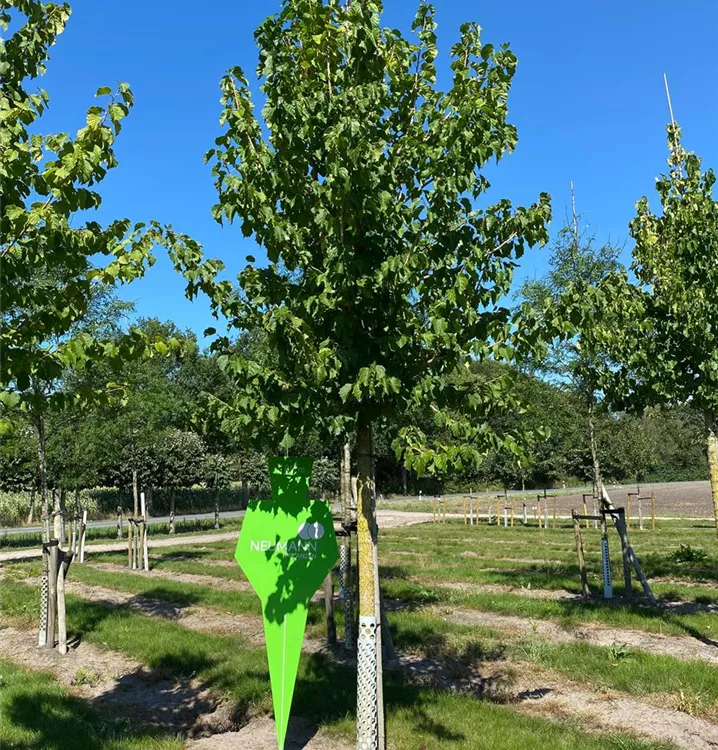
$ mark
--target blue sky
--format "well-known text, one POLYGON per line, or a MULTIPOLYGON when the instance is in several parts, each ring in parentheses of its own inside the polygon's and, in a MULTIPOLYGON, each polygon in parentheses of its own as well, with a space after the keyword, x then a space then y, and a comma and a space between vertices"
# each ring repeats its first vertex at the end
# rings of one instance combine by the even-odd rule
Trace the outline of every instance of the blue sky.
MULTIPOLYGON (((714 50, 718 34, 718 3, 713 0, 566 0, 497 2, 437 1, 440 83, 448 83, 448 53, 462 21, 475 20, 484 28, 484 42, 510 42, 520 62, 508 106, 519 133, 518 150, 491 172, 492 198, 508 197, 516 204, 532 202, 541 190, 552 194, 554 209, 553 233, 557 233, 570 206, 569 181, 574 181, 578 208, 598 238, 626 244, 623 259, 629 261, 628 221, 633 217, 635 201, 646 193, 653 199, 653 183, 667 156, 664 128, 668 117, 662 74, 668 73, 675 115, 684 130, 684 145, 703 157, 705 166, 718 167, 718 64, 714 50)), ((104 203, 99 218, 157 219, 197 238, 212 257, 220 257, 235 274, 250 252, 262 257, 251 239, 242 238, 238 227, 219 227, 209 214, 216 197, 209 168, 203 164, 203 155, 219 132, 219 79, 227 68, 238 63, 253 82, 257 55, 252 33, 263 18, 279 9, 279 0, 171 2, 77 0, 66 32, 59 38, 42 85, 51 94, 51 108, 42 123, 42 131, 73 131, 84 124, 84 114, 98 86, 129 81, 137 102, 116 146, 120 165, 102 184, 104 203)), ((145 278, 122 291, 122 297, 135 301, 138 314, 172 320, 199 333, 213 321, 203 298, 191 304, 183 298, 183 283, 163 256, 145 278)), ((408 32, 416 7, 416 0, 385 0, 385 24, 408 32)), ((534 249, 524 258, 516 281, 544 273, 549 250, 534 249)))

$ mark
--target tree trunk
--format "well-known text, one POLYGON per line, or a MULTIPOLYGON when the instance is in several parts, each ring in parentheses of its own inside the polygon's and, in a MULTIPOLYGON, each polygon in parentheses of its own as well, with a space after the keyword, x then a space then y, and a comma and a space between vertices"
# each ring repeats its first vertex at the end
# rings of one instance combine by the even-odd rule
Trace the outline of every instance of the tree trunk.
POLYGON ((133 503, 133 517, 138 519, 139 511, 139 491, 138 472, 136 468, 133 468, 132 473, 132 481, 133 503))
POLYGON ((363 750, 377 750, 379 738, 377 640, 378 613, 376 609, 376 581, 374 563, 376 536, 376 522, 372 473, 373 450, 371 425, 361 413, 357 425, 356 441, 357 463, 357 535, 359 591, 359 625, 357 657, 358 682, 357 703, 357 747, 363 750))
MULTIPOLYGON (((354 595, 352 579, 351 531, 347 531, 346 536, 342 537, 341 558, 341 586, 343 590, 345 624, 344 643, 346 650, 353 650, 355 645, 354 632, 354 595)), ((340 464, 340 485, 342 509, 342 524, 347 528, 351 527, 352 517, 351 462, 351 448, 350 443, 347 439, 343 446, 340 464)))
MULTIPOLYGON (((592 463, 594 494, 600 494, 600 489, 602 486, 602 481, 598 454, 594 415, 595 415, 595 400, 592 392, 589 398, 588 405, 588 422, 592 463)), ((603 504, 603 497, 601 501, 603 504)))
POLYGON ((709 466, 712 498, 717 535, 718 533, 718 417, 711 414, 706 414, 707 450, 707 454, 709 466))
POLYGON ((52 493, 53 499, 53 538, 58 539, 62 547, 63 542, 62 537, 62 521, 61 494, 58 494, 57 490, 53 489, 52 493))
POLYGON ((46 445, 46 440, 44 418, 43 414, 38 414, 36 418, 36 427, 38 439, 38 474, 43 522, 43 541, 49 541, 49 535, 46 529, 47 518, 49 517, 49 510, 47 492, 47 468, 46 445))
POLYGON ((29 512, 27 518, 27 524, 32 524, 34 515, 34 510, 36 490, 34 486, 31 489, 30 505, 29 512))

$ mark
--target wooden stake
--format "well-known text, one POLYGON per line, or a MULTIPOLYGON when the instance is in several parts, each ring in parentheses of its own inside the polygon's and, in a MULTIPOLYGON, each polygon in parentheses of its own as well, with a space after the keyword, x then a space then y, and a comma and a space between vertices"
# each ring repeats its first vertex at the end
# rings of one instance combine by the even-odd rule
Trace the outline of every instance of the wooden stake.
POLYGON ((49 586, 48 605, 47 626, 45 647, 50 648, 54 648, 57 613, 57 587, 59 555, 60 551, 57 539, 52 539, 49 544, 49 575, 48 580, 49 586))
POLYGON ((149 571, 148 556, 147 530, 147 507, 144 491, 141 495, 142 532, 141 541, 143 564, 143 568, 145 571, 149 571))
POLYGON ((512 499, 511 503, 511 507, 510 526, 514 527, 515 504, 515 501, 512 499))
POLYGON ((128 566, 131 570, 133 567, 134 549, 133 542, 133 534, 134 530, 133 528, 134 524, 132 519, 128 518, 128 566))
POLYGON ((65 595, 65 588, 66 566, 63 559, 58 566, 57 589, 58 634, 58 649, 60 654, 65 655, 67 652, 67 637, 66 618, 65 595))
POLYGON ((617 509, 616 526, 622 546, 622 558, 624 582, 624 596, 629 599, 632 598, 631 569, 631 564, 626 526, 624 509, 617 509))
POLYGON ((79 561, 84 564, 85 561, 85 546, 87 522, 87 509, 83 510, 80 533, 79 550, 79 561))
POLYGON ((572 509, 572 518, 578 561, 582 587, 582 593, 585 598, 588 598, 590 594, 590 590, 588 586, 587 576, 583 546, 582 547, 581 529, 579 520, 576 513, 572 509))
POLYGON ((334 612, 333 593, 334 594, 332 572, 330 571, 325 578, 323 587, 324 591, 325 613, 327 629, 327 642, 330 647, 336 644, 336 628, 334 612))
POLYGON ((432 523, 436 523, 436 496, 432 497, 432 523))

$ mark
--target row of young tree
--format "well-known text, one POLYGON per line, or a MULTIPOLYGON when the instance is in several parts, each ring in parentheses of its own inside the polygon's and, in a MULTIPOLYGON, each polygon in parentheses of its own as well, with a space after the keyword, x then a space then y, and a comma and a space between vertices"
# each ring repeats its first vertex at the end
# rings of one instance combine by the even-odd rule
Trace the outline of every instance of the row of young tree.
MULTIPOLYGON (((180 343, 176 351, 166 356, 131 360, 118 367, 102 361, 76 372, 68 371, 52 387, 63 394, 66 406, 43 415, 48 488, 66 492, 97 487, 117 488, 118 500, 111 499, 99 512, 113 513, 117 504, 132 508, 135 487, 148 492, 152 513, 174 510, 174 490, 198 485, 209 489, 239 486, 244 490, 235 496, 238 503, 268 490, 267 457, 272 454, 271 446, 251 446, 239 436, 228 437, 214 427, 205 402, 210 398, 226 402, 234 397, 232 383, 219 364, 217 355, 199 349, 194 335, 155 320, 141 320, 131 325, 146 335, 180 343), (124 397, 90 405, 81 403, 80 394, 114 380, 124 385, 124 397), (161 501, 151 502, 161 488, 161 501)), ((502 487, 525 489, 590 483, 594 475, 585 395, 572 381, 551 382, 533 372, 536 363, 523 363, 521 368, 489 362, 471 362, 471 370, 476 380, 487 381, 508 370, 522 411, 501 415, 494 420, 496 429, 546 431, 546 437, 523 445, 521 457, 501 448, 489 451, 479 466, 431 477, 407 471, 382 434, 376 434, 376 486, 379 493, 423 493, 477 490, 502 487)), ((597 454, 607 482, 633 482, 705 479, 708 471, 698 415, 686 406, 647 409, 641 414, 614 413, 600 407, 595 416, 597 454)), ((37 491, 39 487, 38 432, 24 411, 14 413, 14 428, 0 443, 0 491, 37 491)), ((339 489, 339 442, 323 443, 311 434, 301 449, 316 459, 313 490, 334 495, 339 489)), ((107 340, 127 336, 129 306, 108 297, 104 317, 114 316, 107 340)), ((423 428, 433 438, 451 442, 451 437, 431 422, 423 428)))
MULTIPOLYGON (((656 183, 662 209, 656 214, 643 198, 629 230, 634 243, 632 273, 587 259, 577 223, 563 235, 570 274, 557 262, 546 284, 525 290, 525 305, 507 306, 515 268, 527 248, 549 241, 550 197, 543 193, 528 207, 514 207, 504 198, 489 203, 484 167, 515 149, 518 132, 508 120, 508 96, 517 61, 510 47, 483 43, 479 25, 465 23, 451 52, 449 90, 438 89, 436 21, 433 6, 420 1, 411 39, 381 24, 381 0, 283 0, 280 11, 257 28, 262 116, 256 115, 248 81, 238 67, 222 78, 221 133, 208 153, 219 197, 213 216, 220 222, 235 223, 265 251, 268 263, 259 266, 251 255, 235 283, 221 279, 222 262, 206 258, 199 243, 155 222, 133 224, 124 218, 104 226, 75 214, 100 207, 98 185, 116 162, 112 146, 134 101, 129 86, 101 90, 77 136, 39 133, 48 95, 31 89, 70 13, 67 5, 17 0, 0 10, 0 23, 13 31, 4 43, 0 106, 2 113, 2 315, 0 375, 4 433, 17 429, 16 413, 22 412, 36 435, 39 493, 47 507, 49 424, 72 410, 116 409, 137 427, 124 449, 131 460, 154 416, 132 412, 133 388, 119 377, 129 361, 164 360, 183 350, 183 341, 160 330, 135 327, 111 336, 93 317, 95 302, 145 272, 160 244, 186 280, 189 299, 205 294, 225 331, 209 330, 211 358, 231 388, 202 399, 209 451, 215 438, 263 450, 305 453, 312 439, 325 448, 351 441, 357 475, 359 615, 368 634, 378 625, 375 566, 375 467, 382 440, 409 473, 438 476, 479 471, 489 456, 510 455, 509 465, 527 467, 526 447, 552 439, 522 402, 516 365, 568 382, 585 415, 594 481, 601 483, 599 411, 664 405, 700 415, 718 519, 718 206, 713 196, 714 175, 681 147, 678 126, 669 127, 669 172, 656 183)), ((374 749, 378 744, 376 644, 367 640, 359 649, 358 747, 374 749)))

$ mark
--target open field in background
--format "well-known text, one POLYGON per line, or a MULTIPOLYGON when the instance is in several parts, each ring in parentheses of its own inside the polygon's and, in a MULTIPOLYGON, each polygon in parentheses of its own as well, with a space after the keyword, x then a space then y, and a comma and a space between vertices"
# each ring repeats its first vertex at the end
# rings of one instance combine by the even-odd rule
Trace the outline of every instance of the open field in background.
MULTIPOLYGON (((632 530, 631 539, 661 603, 656 609, 645 604, 637 587, 634 601, 581 600, 573 533, 567 522, 542 532, 536 527, 468 526, 457 520, 383 529, 380 534, 381 578, 399 661, 385 672, 390 749, 473 748, 607 748, 624 749, 681 747, 708 750, 718 744, 718 559, 714 529, 708 521, 661 521, 656 532, 632 530)), ((259 604, 233 558, 235 540, 188 544, 178 537, 174 546, 152 550, 150 573, 127 572, 125 552, 92 553, 86 565, 72 565, 68 583, 68 624, 80 647, 64 658, 35 649, 39 561, 3 565, 0 650, 3 660, 3 705, 0 742, 25 748, 224 748, 245 746, 272 747, 271 704, 259 604), (35 673, 38 668, 53 673, 53 680, 35 673), (72 731, 77 716, 82 716, 82 730, 72 731), (134 716, 131 727, 120 716, 134 716)), ((312 604, 293 712, 308 728, 308 750, 352 747, 355 692, 355 669, 342 648, 325 649, 323 605, 318 596, 312 604)), ((599 532, 587 529, 583 534, 592 591, 600 588, 599 532)), ((622 579, 617 535, 611 530, 615 591, 620 594, 622 579)), ((340 638, 344 627, 341 604, 336 606, 340 638)))
MULTIPOLYGON (((643 496, 655 495, 656 516, 669 517, 713 518, 713 512, 709 481, 690 482, 657 483, 636 485, 616 485, 607 487, 614 505, 618 507, 625 507, 628 492, 636 492, 639 486, 643 496)), ((525 502, 530 519, 534 515, 537 495, 543 492, 538 490, 508 491, 506 504, 503 494, 496 491, 485 491, 478 488, 472 491, 481 514, 487 514, 489 503, 494 514, 498 503, 502 514, 504 504, 514 505, 515 516, 520 517, 525 502)), ((558 515, 569 516, 572 508, 580 512, 582 508, 583 493, 591 493, 591 486, 580 488, 547 490, 548 494, 556 496, 556 507, 558 515)), ((398 496, 379 500, 378 508, 398 508, 405 510, 432 512, 432 496, 403 498, 398 496)), ((463 512, 464 504, 462 495, 451 494, 446 496, 446 512, 463 512)), ((633 496, 630 507, 631 517, 638 521, 638 503, 633 496)), ((650 500, 642 500, 644 519, 650 519, 651 509, 650 500)), ((549 516, 553 511, 554 499, 549 496, 548 503, 549 516)), ((588 497, 589 513, 591 501, 588 497)))

